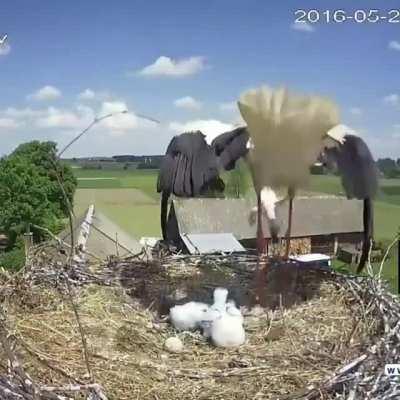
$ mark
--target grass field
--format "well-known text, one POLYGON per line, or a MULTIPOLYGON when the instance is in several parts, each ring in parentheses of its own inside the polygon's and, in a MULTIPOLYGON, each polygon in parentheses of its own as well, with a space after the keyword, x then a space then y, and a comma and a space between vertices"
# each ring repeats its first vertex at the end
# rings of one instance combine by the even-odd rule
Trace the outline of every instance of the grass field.
POLYGON ((149 196, 158 201, 158 195, 155 189, 157 180, 158 170, 126 170, 128 171, 121 170, 117 171, 77 169, 74 169, 74 173, 78 180, 78 188, 86 189, 88 188, 92 189, 103 188, 111 189, 118 188, 132 188, 141 190, 149 196), (111 179, 107 179, 99 180, 98 177, 105 178, 113 178, 111 179), (80 178, 84 178, 81 181, 80 178))
MULTIPOLYGON (((111 219, 125 230, 139 238, 143 236, 160 236, 159 219, 159 194, 155 192, 158 170, 141 170, 115 171, 74 169, 78 182, 78 188, 75 199, 75 206, 76 212, 83 212, 89 203, 95 203, 97 207, 111 219)), ((400 227, 400 179, 388 180, 383 178, 380 182, 380 191, 375 206, 375 235, 378 240, 391 240, 400 227)), ((311 181, 309 191, 314 192, 333 194, 344 194, 339 178, 335 176, 329 176, 313 175, 311 181)), ((397 292, 397 268, 396 251, 392 251, 392 257, 385 266, 384 273, 386 277, 397 292)), ((251 195, 253 194, 249 175, 245 173, 244 189, 251 195)), ((229 180, 229 175, 224 175, 224 181, 229 180)), ((228 193, 234 192, 228 187, 228 193)))

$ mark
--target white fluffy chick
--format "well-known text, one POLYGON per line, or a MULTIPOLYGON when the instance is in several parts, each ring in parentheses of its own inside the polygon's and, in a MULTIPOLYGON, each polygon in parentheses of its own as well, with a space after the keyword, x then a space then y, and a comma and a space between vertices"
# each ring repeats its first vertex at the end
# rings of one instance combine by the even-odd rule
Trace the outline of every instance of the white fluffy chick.
POLYGON ((244 319, 244 318, 241 311, 236 305, 235 301, 233 300, 229 300, 226 305, 226 312, 231 315, 233 316, 237 316, 240 320, 243 325, 244 319))
POLYGON ((214 302, 212 306, 210 308, 217 311, 221 312, 225 311, 227 302, 228 290, 225 288, 219 287, 214 290, 213 296, 214 302))
POLYGON ((210 331, 213 344, 219 347, 236 347, 242 345, 245 341, 245 332, 243 326, 243 317, 239 309, 238 309, 233 301, 229 301, 226 306, 226 311, 222 313, 221 317, 212 322, 210 331))
POLYGON ((226 309, 226 302, 228 294, 228 290, 220 287, 215 289, 213 295, 214 303, 210 306, 209 310, 205 313, 204 318, 201 322, 200 326, 203 330, 203 336, 207 338, 211 336, 211 328, 214 321, 222 316, 226 309))
POLYGON ((171 308, 169 314, 172 325, 178 330, 184 331, 185 330, 193 330, 200 327, 200 323, 204 318, 209 309, 208 305, 204 303, 191 301, 182 305, 177 305, 171 308))

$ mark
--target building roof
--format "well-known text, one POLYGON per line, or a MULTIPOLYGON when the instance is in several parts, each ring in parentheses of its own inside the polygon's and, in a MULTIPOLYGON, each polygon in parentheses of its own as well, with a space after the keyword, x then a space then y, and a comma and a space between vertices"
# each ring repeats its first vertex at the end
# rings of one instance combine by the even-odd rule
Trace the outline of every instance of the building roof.
MULTIPOLYGON (((114 255, 126 256, 139 253, 142 249, 142 245, 131 235, 124 231, 104 214, 100 211, 95 209, 92 224, 89 230, 89 235, 86 244, 86 250, 101 258, 106 258, 107 256, 114 255), (118 241, 118 245, 117 247, 116 241, 118 241)), ((77 218, 73 221, 74 227, 75 242, 85 218, 86 212, 85 214, 77 218)), ((58 236, 64 241, 70 244, 70 232, 68 226, 58 236)))
POLYGON ((184 243, 190 254, 207 254, 220 253, 245 252, 245 249, 237 240, 231 233, 216 233, 194 234, 189 234, 183 233, 181 237, 184 243))
MULTIPOLYGON (((177 225, 180 234, 221 233, 231 233, 239 240, 256 238, 256 224, 251 224, 249 218, 251 210, 255 205, 254 200, 248 199, 193 198, 187 199, 177 198, 173 200, 170 217, 176 221, 168 221, 171 226, 177 225)), ((337 233, 363 232, 363 202, 358 200, 349 200, 343 197, 329 196, 320 196, 318 197, 299 197, 295 198, 293 206, 292 237, 304 237, 320 235, 327 235, 337 233)), ((284 235, 287 229, 288 211, 288 202, 284 201, 277 206, 276 214, 281 227, 280 234, 284 235)), ((264 219, 263 224, 265 236, 270 237, 268 225, 264 219)))
POLYGON ((296 261, 303 262, 323 261, 329 260, 332 258, 329 256, 324 254, 318 253, 310 253, 308 254, 303 254, 294 256, 290 256, 289 258, 296 261))

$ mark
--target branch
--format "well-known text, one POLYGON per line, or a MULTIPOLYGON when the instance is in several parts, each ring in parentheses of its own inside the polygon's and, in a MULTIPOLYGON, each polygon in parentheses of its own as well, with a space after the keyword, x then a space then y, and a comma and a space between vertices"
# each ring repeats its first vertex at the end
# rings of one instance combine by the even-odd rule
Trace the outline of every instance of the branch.
POLYGON ((118 112, 110 113, 101 117, 97 117, 82 131, 73 139, 58 153, 57 158, 61 158, 62 154, 74 143, 78 140, 86 133, 95 125, 106 119, 119 114, 125 114, 129 112, 127 110, 123 110, 118 112))
POLYGON ((83 349, 83 353, 87 371, 89 376, 90 380, 93 381, 93 377, 89 361, 89 353, 88 351, 86 338, 77 308, 73 298, 71 285, 70 284, 68 275, 64 274, 64 278, 66 279, 66 284, 68 292, 69 299, 76 319, 81 339, 83 349))
MULTIPOLYGON (((104 120, 119 114, 126 114, 129 112, 126 110, 121 110, 123 111, 113 112, 115 113, 110 113, 101 117, 97 117, 82 131, 63 148, 58 154, 58 158, 60 158, 65 151, 74 143, 78 140, 94 126, 104 120)), ((155 123, 160 124, 160 121, 151 117, 141 114, 135 113, 136 116, 140 118, 148 120, 155 123)))

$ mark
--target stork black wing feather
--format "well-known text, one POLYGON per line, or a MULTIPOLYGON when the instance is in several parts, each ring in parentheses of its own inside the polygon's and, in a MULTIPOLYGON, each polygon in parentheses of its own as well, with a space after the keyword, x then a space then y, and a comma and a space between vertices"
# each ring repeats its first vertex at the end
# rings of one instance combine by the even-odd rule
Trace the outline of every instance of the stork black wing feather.
POLYGON ((344 144, 338 147, 329 149, 326 151, 328 159, 336 164, 341 177, 343 186, 347 194, 348 198, 355 198, 359 199, 374 198, 378 189, 378 173, 376 165, 371 153, 366 143, 360 137, 353 135, 346 135, 344 144))
POLYGON ((217 161, 212 149, 208 146, 201 147, 193 159, 192 171, 193 187, 193 191, 195 196, 200 195, 202 191, 206 189, 207 185, 211 180, 215 179, 218 175, 217 161))
POLYGON ((213 141, 211 145, 214 149, 215 153, 219 158, 219 166, 226 170, 231 170, 235 168, 236 161, 247 154, 247 143, 249 139, 249 135, 246 127, 240 127, 228 132, 226 132, 216 137, 213 141))
POLYGON ((219 176, 219 168, 231 169, 235 167, 235 162, 247 152, 246 144, 248 139, 246 128, 240 128, 233 131, 224 133, 215 139, 212 146, 208 145, 204 136, 200 131, 182 134, 173 138, 169 144, 160 168, 157 184, 157 191, 162 192, 161 211, 161 223, 163 238, 167 240, 167 231, 166 226, 168 199, 171 193, 181 197, 194 197, 202 195, 206 190, 223 190, 224 186, 219 176))
POLYGON ((157 192, 167 192, 172 193, 178 196, 188 197, 199 196, 209 181, 218 177, 218 170, 217 159, 213 149, 206 143, 204 135, 198 131, 191 133, 184 133, 173 138, 168 147, 160 168, 157 185, 157 192))
POLYGON ((170 154, 166 154, 163 158, 158 176, 157 185, 157 192, 167 191, 171 191, 173 183, 174 175, 174 157, 170 154))
POLYGON ((180 153, 179 153, 175 159, 174 169, 175 173, 172 192, 176 195, 179 196, 184 196, 185 194, 184 190, 185 186, 184 180, 185 178, 185 170, 187 163, 187 158, 184 154, 180 153))
POLYGON ((327 149, 326 153, 328 164, 336 164, 342 180, 342 184, 346 192, 348 198, 356 198, 364 201, 363 221, 364 230, 363 235, 363 245, 359 264, 356 272, 361 272, 365 265, 372 245, 373 235, 373 209, 372 200, 376 195, 378 188, 378 172, 377 167, 370 151, 367 145, 360 137, 353 135, 346 135, 344 144, 335 148, 327 149))

